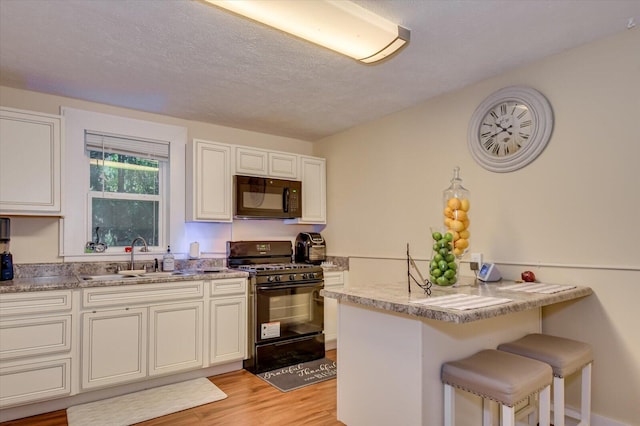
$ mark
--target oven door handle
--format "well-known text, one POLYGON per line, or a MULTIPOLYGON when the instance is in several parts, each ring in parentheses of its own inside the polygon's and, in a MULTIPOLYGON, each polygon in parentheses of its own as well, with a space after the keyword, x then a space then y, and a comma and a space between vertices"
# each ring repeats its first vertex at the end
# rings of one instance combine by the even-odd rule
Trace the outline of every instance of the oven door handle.
POLYGON ((256 285, 256 289, 261 291, 278 290, 285 288, 315 288, 319 287, 320 288, 324 288, 323 282, 314 281, 316 282, 296 283, 286 283, 276 284, 260 285, 256 285))

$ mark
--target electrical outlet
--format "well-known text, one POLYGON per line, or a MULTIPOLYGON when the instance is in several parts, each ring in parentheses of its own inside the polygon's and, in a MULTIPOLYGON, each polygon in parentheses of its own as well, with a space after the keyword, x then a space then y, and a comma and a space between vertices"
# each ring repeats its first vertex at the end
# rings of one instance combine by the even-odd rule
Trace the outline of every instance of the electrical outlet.
POLYGON ((471 253, 470 256, 470 260, 471 262, 475 262, 479 264, 482 264, 483 260, 483 256, 482 253, 471 253))

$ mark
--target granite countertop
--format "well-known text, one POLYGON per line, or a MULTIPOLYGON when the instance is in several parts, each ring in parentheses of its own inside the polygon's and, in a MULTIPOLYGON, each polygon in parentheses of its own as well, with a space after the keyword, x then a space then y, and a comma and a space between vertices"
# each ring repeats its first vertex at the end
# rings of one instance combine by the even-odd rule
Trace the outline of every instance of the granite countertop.
POLYGON ((166 275, 150 273, 149 276, 126 277, 115 276, 109 279, 89 278, 86 276, 76 274, 70 275, 51 276, 24 278, 16 278, 12 280, 0 282, 0 294, 7 293, 12 293, 69 289, 112 286, 132 285, 184 281, 206 280, 227 278, 246 277, 250 276, 247 272, 223 268, 219 270, 210 272, 198 271, 182 271, 175 275, 166 275))
POLYGON ((381 285, 372 285, 366 286, 350 285, 341 289, 324 289, 321 294, 326 297, 382 310, 441 321, 457 323, 465 323, 531 309, 592 295, 592 288, 581 286, 551 294, 533 293, 508 290, 504 288, 518 284, 513 281, 503 280, 497 283, 476 284, 471 277, 466 284, 449 287, 440 287, 433 284, 431 297, 414 284, 411 284, 411 293, 408 292, 406 281, 381 285), (418 300, 449 295, 473 295, 511 299, 511 301, 491 306, 465 310, 459 310, 416 303, 418 300))

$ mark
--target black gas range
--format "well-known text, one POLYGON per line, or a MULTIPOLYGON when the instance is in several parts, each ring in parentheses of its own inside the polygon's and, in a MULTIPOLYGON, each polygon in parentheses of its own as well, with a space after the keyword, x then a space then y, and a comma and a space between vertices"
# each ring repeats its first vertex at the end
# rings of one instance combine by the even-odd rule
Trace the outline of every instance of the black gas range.
POLYGON ((248 359, 244 361, 244 367, 249 370, 258 373, 317 359, 324 357, 324 300, 320 293, 324 285, 322 268, 316 265, 292 263, 293 249, 291 241, 228 241, 227 246, 227 257, 228 267, 244 270, 250 273, 249 300, 249 352, 248 359))

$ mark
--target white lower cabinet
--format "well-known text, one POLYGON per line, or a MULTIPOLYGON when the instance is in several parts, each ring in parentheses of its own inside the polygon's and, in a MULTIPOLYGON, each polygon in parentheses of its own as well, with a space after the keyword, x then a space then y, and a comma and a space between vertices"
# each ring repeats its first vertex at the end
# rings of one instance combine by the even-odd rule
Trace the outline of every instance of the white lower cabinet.
POLYGON ((246 297, 232 297, 226 298, 213 299, 210 303, 210 328, 211 332, 210 349, 210 364, 216 364, 236 360, 240 360, 246 358, 246 350, 247 344, 246 340, 247 324, 246 297))
POLYGON ((138 285, 91 288, 83 290, 83 303, 85 308, 96 308, 91 311, 82 313, 82 389, 89 389, 136 381, 151 376, 155 376, 201 368, 203 364, 203 331, 204 281, 193 281, 138 285))
POLYGON ((88 389, 130 382, 149 377, 198 368, 202 367, 203 319, 203 301, 192 302, 86 313, 83 314, 82 379, 82 389, 88 389))
POLYGON ((72 294, 70 290, 8 294, 0 294, 0 409, 12 406, 70 395, 71 391, 72 343, 72 294))
POLYGON ((203 367, 203 301, 193 302, 150 307, 149 342, 149 376, 203 367))
POLYGON ((210 289, 210 314, 209 319, 210 337, 209 360, 210 365, 245 359, 247 354, 247 280, 243 278, 231 278, 212 281, 210 289))
POLYGON ((247 353, 247 278, 242 277, 217 279, 85 288, 79 289, 0 294, 0 408, 7 408, 145 380, 243 360, 247 353))
POLYGON ((133 381, 146 377, 147 373, 147 330, 148 308, 127 308, 100 312, 91 312, 82 314, 83 319, 82 356, 82 389, 89 389, 133 381))
POLYGON ((62 358, 55 357, 45 359, 39 358, 28 361, 20 361, 0 364, 0 408, 32 402, 40 401, 69 395, 71 391, 71 357, 62 358))
MULTIPOLYGON (((326 349, 335 349, 337 345, 337 299, 329 298, 324 297, 324 323, 325 343, 326 349)), ((332 289, 341 288, 347 283, 348 271, 335 271, 333 272, 324 272, 324 284, 325 288, 332 289)))

